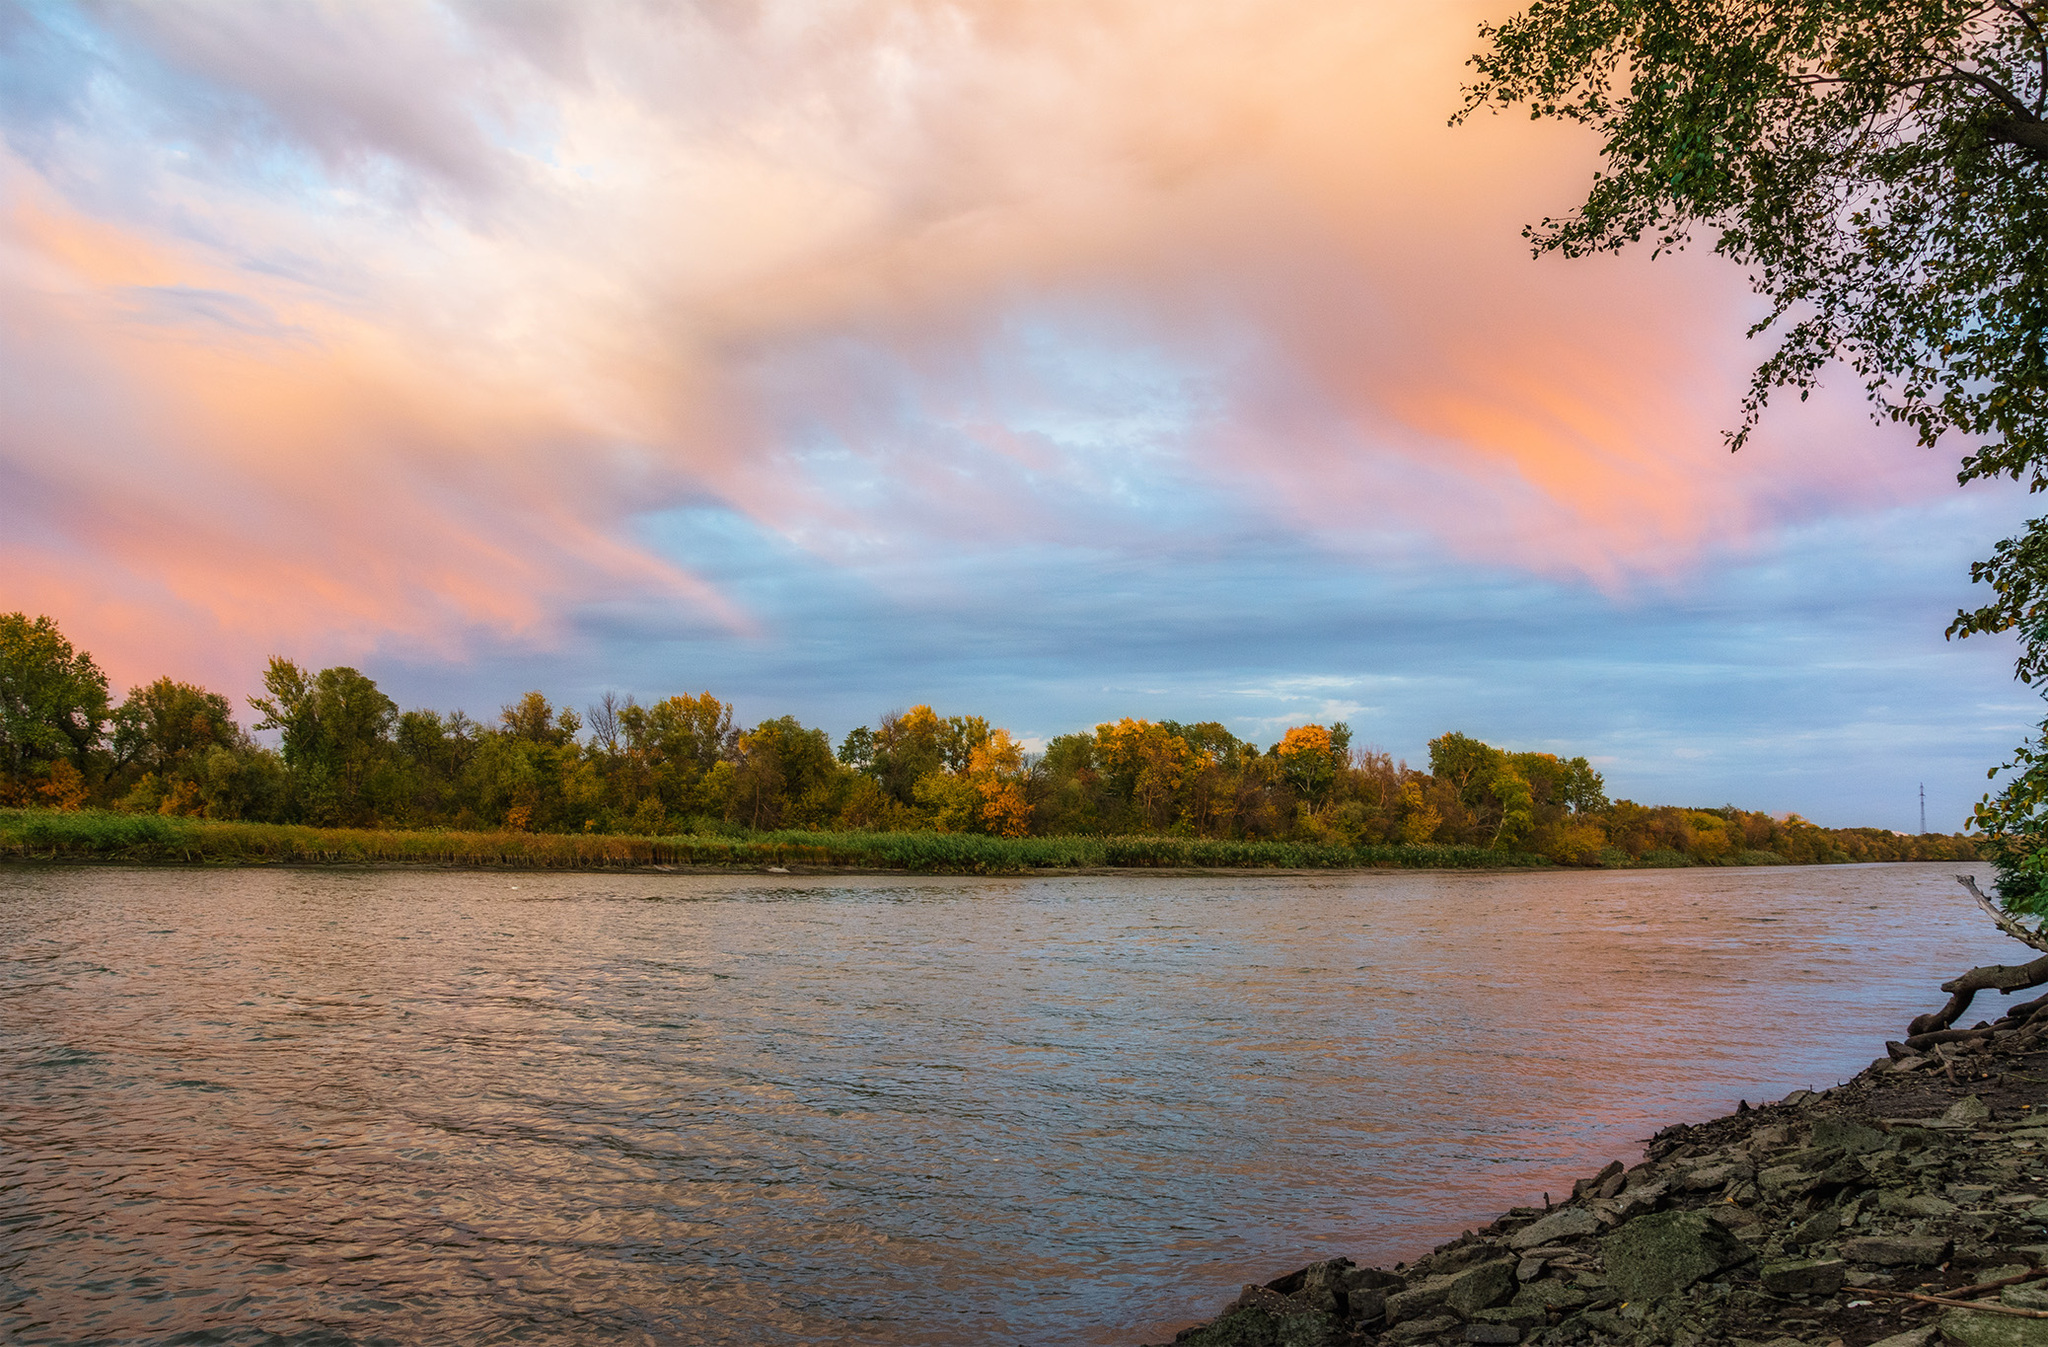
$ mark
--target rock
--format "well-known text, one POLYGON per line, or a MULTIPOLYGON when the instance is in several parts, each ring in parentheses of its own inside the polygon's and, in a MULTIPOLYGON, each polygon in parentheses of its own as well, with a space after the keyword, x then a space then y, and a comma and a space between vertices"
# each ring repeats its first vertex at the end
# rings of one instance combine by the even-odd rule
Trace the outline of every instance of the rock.
POLYGON ((1954 1309, 1943 1316, 1938 1325, 1942 1340, 1960 1347, 2048 1347, 2048 1321, 1954 1309))
POLYGON ((1686 1289, 1697 1281, 1752 1257, 1752 1252, 1719 1225, 1698 1212, 1676 1211, 1638 1217, 1601 1241, 1608 1281, 1615 1291, 1629 1301, 1650 1299, 1686 1289))
POLYGON ((2041 1202, 2028 1207, 2025 1214, 2029 1219, 2039 1222, 2048 1220, 2048 1202, 2041 1202))
POLYGON ((1597 1193, 1609 1180, 1622 1176, 1626 1168, 1619 1160, 1610 1163, 1594 1176, 1575 1182, 1573 1186, 1573 1197, 1577 1198, 1589 1192, 1597 1193))
POLYGON ((1892 1214, 1927 1218, 1951 1215, 1957 1210, 1956 1205, 1939 1197, 1927 1194, 1908 1195, 1888 1190, 1880 1195, 1879 1202, 1880 1209, 1892 1214))
POLYGON ((1384 1317, 1388 1293, 1385 1289, 1360 1286, 1348 1291, 1348 1314, 1362 1323, 1376 1322, 1384 1317))
MULTIPOLYGON (((1978 1096, 1972 1095, 1958 1101, 1947 1109, 1941 1117, 1941 1122, 1956 1125, 1966 1125, 1990 1120, 1991 1111, 1978 1096)), ((1947 1331, 1945 1319, 1943 1332, 1947 1331)))
POLYGON ((1510 1323, 1475 1323, 1466 1324, 1465 1341, 1471 1343, 1496 1344, 1514 1344, 1520 1341, 1522 1333, 1521 1326, 1510 1323))
POLYGON ((1422 1318, 1441 1308, 1449 1292, 1452 1276, 1440 1276, 1425 1279, 1387 1297, 1383 1311, 1389 1325, 1398 1325, 1406 1321, 1422 1318))
POLYGON ((1499 1259, 1470 1267, 1453 1277, 1444 1302, 1462 1318, 1470 1319, 1476 1312, 1499 1305, 1509 1300, 1516 1288, 1513 1259, 1499 1259))
POLYGON ((1685 1176, 1682 1187, 1687 1191, 1712 1191, 1720 1188, 1736 1176, 1737 1170, 1731 1163, 1707 1166, 1693 1170, 1685 1176))
POLYGON ((1454 1316, 1444 1315, 1437 1317, 1409 1321, 1398 1325, 1388 1331, 1382 1338, 1383 1343, 1415 1342, 1458 1333, 1462 1326, 1454 1316))
POLYGON ((1889 1140, 1884 1133, 1863 1124, 1841 1119, 1822 1119, 1813 1124, 1812 1143, 1816 1148, 1838 1148, 1852 1154, 1861 1154, 1885 1149, 1889 1140))
POLYGON ((1802 1247, 1809 1246, 1823 1242, 1835 1235, 1841 1227, 1842 1221, 1835 1210, 1822 1210, 1801 1223, 1792 1233, 1789 1243, 1802 1247))
POLYGON ((1590 1302, 1592 1298, 1587 1291, 1556 1280, 1542 1280, 1524 1286, 1514 1295, 1511 1308, 1529 1311, 1546 1312, 1551 1309, 1569 1310, 1578 1308, 1590 1302))
POLYGON ((1446 1307, 1461 1318, 1469 1318, 1474 1312, 1505 1302, 1513 1293, 1515 1259, 1500 1258, 1450 1274, 1429 1278, 1387 1298, 1384 1305, 1384 1314, 1390 1324, 1398 1324, 1446 1307))
POLYGON ((1840 1259, 1787 1261, 1767 1264, 1761 1269, 1760 1280, 1765 1290, 1777 1295, 1831 1295, 1843 1286, 1846 1278, 1846 1264, 1840 1259))
POLYGON ((1351 1266, 1349 1259, 1337 1259, 1312 1264, 1289 1281, 1298 1279, 1298 1285, 1287 1289, 1289 1298, 1304 1307, 1326 1314, 1342 1314, 1349 1296, 1344 1276, 1351 1266))
POLYGON ((1582 1208, 1566 1207, 1553 1212, 1510 1236, 1507 1242, 1510 1247, 1517 1250, 1527 1249, 1593 1234, 1601 1228, 1598 1219, 1582 1208))
POLYGON ((1926 1347, 1939 1331, 1934 1324, 1922 1327, 1911 1329, 1888 1337, 1870 1345, 1870 1347, 1926 1347))
POLYGON ((2034 1310, 2048 1310, 2048 1282, 2038 1281, 2004 1288, 2001 1294, 2002 1302, 2012 1307, 2034 1310))
POLYGON ((1853 1262, 1883 1266, 1933 1266, 1943 1261, 1951 1248, 1948 1240, 1930 1236, 1868 1236, 1844 1240, 1841 1250, 1843 1258, 1853 1262))
POLYGON ((1781 1195, 1796 1188, 1802 1188, 1812 1182, 1813 1173, 1801 1165, 1777 1165, 1760 1171, 1757 1177, 1758 1186, 1766 1194, 1781 1195))
MULTIPOLYGON (((1264 1304, 1242 1305, 1177 1339, 1178 1347, 1333 1347, 1344 1339, 1341 1324, 1335 1317, 1295 1307, 1290 1313, 1264 1304)), ((1253 1288, 1285 1301, 1266 1288, 1253 1288)))

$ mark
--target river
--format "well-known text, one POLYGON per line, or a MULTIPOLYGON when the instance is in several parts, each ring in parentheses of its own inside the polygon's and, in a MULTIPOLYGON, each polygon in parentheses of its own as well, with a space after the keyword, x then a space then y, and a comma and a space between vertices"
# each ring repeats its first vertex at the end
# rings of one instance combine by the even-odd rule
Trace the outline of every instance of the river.
POLYGON ((879 878, 8 867, 0 872, 0 1337, 24 1343, 617 1343, 1138 1344, 1213 1312, 1238 1286, 1331 1254, 1391 1262, 1637 1150, 1655 1128, 1852 1076, 1963 967, 2018 955, 1960 895, 1953 865, 1915 865, 1573 873, 879 878))

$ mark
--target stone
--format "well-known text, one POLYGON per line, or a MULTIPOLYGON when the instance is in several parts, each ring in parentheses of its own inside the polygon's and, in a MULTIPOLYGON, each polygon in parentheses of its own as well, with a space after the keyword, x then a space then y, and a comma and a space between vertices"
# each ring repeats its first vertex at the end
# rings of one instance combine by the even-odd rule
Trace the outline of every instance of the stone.
POLYGON ((1586 1291, 1557 1280, 1542 1280, 1524 1286, 1514 1295, 1512 1308, 1546 1313, 1549 1309, 1572 1310, 1589 1303, 1593 1297, 1586 1291))
POLYGON ((1935 1325, 1929 1325, 1912 1329, 1881 1339, 1869 1347, 1926 1347, 1939 1331, 1935 1325))
POLYGON ((1453 1276, 1443 1303, 1462 1318, 1470 1319, 1477 1311, 1494 1307, 1509 1300, 1516 1288, 1513 1259, 1500 1259, 1473 1266, 1453 1276))
POLYGON ((1600 1228, 1599 1220, 1583 1208, 1567 1207, 1553 1212, 1510 1236, 1507 1242, 1512 1249, 1523 1250, 1596 1233, 1600 1228))
POLYGON ((1816 1213, 1800 1224, 1792 1233, 1789 1242, 1800 1247, 1810 1246, 1830 1239, 1840 1230, 1842 1222, 1839 1214, 1833 1210, 1823 1210, 1816 1213))
POLYGON ((1845 1240, 1841 1247, 1842 1256, 1852 1262, 1883 1266, 1933 1266, 1943 1261, 1951 1248, 1948 1240, 1930 1236, 1867 1236, 1845 1240))
POLYGON ((1991 1111, 1978 1096, 1972 1095, 1956 1102, 1945 1111, 1940 1121, 1952 1125, 1966 1125, 1986 1121, 1991 1117, 1991 1111))
POLYGON ((1386 1298, 1383 1311, 1389 1324, 1394 1325, 1427 1316, 1442 1308, 1453 1279, 1450 1275, 1423 1279, 1386 1298))
POLYGON ((1777 1165, 1760 1171, 1757 1177, 1758 1186, 1764 1193, 1775 1195, 1784 1193, 1795 1188, 1802 1188, 1812 1181, 1813 1173, 1801 1165, 1777 1165))
POLYGON ((2027 1208, 2025 1214, 2028 1219, 2040 1222, 2048 1222, 2048 1202, 2039 1202, 2027 1208))
POLYGON ((2037 1281, 2004 1288, 2001 1294, 2002 1302, 2012 1307, 2033 1310, 2048 1310, 2048 1282, 2037 1281))
POLYGON ((1417 1342, 1458 1333, 1462 1327, 1454 1316, 1444 1315, 1437 1317, 1408 1321, 1395 1326, 1382 1336, 1382 1343, 1417 1342))
POLYGON ((1761 1283, 1766 1291, 1779 1295, 1830 1295, 1843 1287, 1846 1277, 1846 1265, 1842 1259, 1813 1259, 1767 1263, 1760 1271, 1761 1283))
POLYGON ((1683 1188, 1688 1191, 1711 1191, 1721 1188, 1737 1174, 1736 1168, 1732 1163, 1707 1166, 1693 1170, 1684 1177, 1683 1188))
POLYGON ((1263 1304, 1237 1306, 1217 1319, 1177 1339, 1179 1347, 1333 1347, 1344 1339, 1340 1322, 1332 1316, 1297 1308, 1288 1313, 1263 1304))
POLYGON ((1958 1347, 2048 1347, 2048 1321, 1954 1309, 1943 1316, 1938 1325, 1942 1340, 1958 1347))
POLYGON ((1345 1275, 1351 1265, 1347 1258, 1314 1263, 1298 1274, 1299 1285, 1288 1288, 1289 1298, 1304 1307, 1326 1314, 1340 1314, 1344 1311, 1348 1297, 1345 1275))
POLYGON ((1512 1344, 1521 1342, 1522 1327, 1511 1323, 1474 1323, 1466 1324, 1465 1341, 1471 1343, 1496 1344, 1512 1344))
POLYGON ((1698 1212, 1675 1211, 1638 1217, 1604 1239, 1602 1246, 1608 1281, 1615 1291, 1629 1301, 1649 1299, 1677 1292, 1720 1270, 1751 1259, 1753 1253, 1718 1224, 1698 1212))
POLYGON ((1957 1209, 1956 1204, 1929 1194, 1903 1194, 1893 1190, 1887 1190, 1880 1195, 1879 1202, 1880 1209, 1892 1214, 1919 1217, 1940 1217, 1954 1214, 1957 1209))
POLYGON ((1384 1318, 1388 1293, 1385 1289, 1373 1287, 1354 1287, 1348 1291, 1348 1314, 1355 1319, 1368 1324, 1384 1318))
POLYGON ((1852 1154, 1861 1154, 1885 1149, 1890 1141, 1886 1134, 1868 1126, 1840 1119, 1825 1119, 1815 1122, 1812 1133, 1812 1144, 1818 1148, 1838 1148, 1852 1154))
POLYGON ((1579 1197, 1589 1192, 1598 1192, 1608 1180, 1624 1175, 1625 1167, 1620 1161, 1613 1161, 1592 1177, 1575 1182, 1573 1186, 1573 1197, 1579 1197))

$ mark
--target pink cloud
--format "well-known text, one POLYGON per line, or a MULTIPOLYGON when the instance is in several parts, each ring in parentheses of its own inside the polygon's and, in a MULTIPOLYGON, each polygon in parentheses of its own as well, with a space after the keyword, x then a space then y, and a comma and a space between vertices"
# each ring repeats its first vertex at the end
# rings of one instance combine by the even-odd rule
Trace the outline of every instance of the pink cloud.
POLYGON ((1739 279, 1705 259, 1530 262, 1518 226, 1570 203, 1592 161, 1577 133, 1509 120, 1446 128, 1482 5, 1235 2, 761 6, 708 16, 566 6, 511 25, 489 7, 337 7, 309 28, 267 12, 155 5, 114 25, 161 62, 268 115, 135 148, 88 119, 68 130, 57 159, 0 161, 0 358, 17 390, 0 466, 15 485, 3 605, 61 612, 126 677, 143 678, 181 638, 202 674, 227 681, 278 647, 340 657, 395 641, 459 656, 472 630, 548 644, 575 605, 611 595, 657 596, 733 633, 753 630, 737 604, 636 540, 635 518, 686 500, 717 500, 831 557, 875 547, 932 555, 1061 530, 1065 492, 1111 500, 1116 451, 1012 427, 1015 410, 1063 397, 987 360, 1017 312, 1081 315, 1186 375, 1192 423, 1164 446, 1173 471, 1269 525, 1311 531, 1339 550, 1399 532, 1467 557, 1625 588, 1818 509, 1879 507, 1927 490, 1937 472, 1866 429, 1841 404, 1784 424, 1733 464, 1719 445, 1752 352, 1735 338, 1750 309, 1739 279), (880 484, 857 502, 810 474, 783 437, 798 423, 828 428, 880 484), (1037 496, 957 469, 963 444, 1047 485, 1037 496))

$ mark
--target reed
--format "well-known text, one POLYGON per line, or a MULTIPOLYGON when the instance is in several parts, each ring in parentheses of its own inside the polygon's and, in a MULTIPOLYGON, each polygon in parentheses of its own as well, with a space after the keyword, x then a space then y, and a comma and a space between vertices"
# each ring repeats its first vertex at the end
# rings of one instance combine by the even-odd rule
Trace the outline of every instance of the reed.
POLYGON ((0 858, 225 864, 380 864, 585 870, 670 866, 747 868, 778 866, 979 874, 1088 868, 1317 869, 1372 867, 1431 868, 1496 868, 1546 865, 1544 858, 1461 846, 1383 846, 1355 848, 1285 842, 1167 837, 1088 837, 1010 838, 948 833, 768 832, 739 837, 688 835, 649 837, 619 835, 322 828, 84 811, 66 812, 0 809, 0 858))

